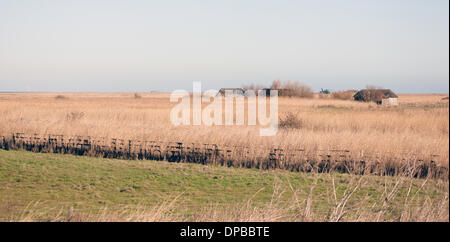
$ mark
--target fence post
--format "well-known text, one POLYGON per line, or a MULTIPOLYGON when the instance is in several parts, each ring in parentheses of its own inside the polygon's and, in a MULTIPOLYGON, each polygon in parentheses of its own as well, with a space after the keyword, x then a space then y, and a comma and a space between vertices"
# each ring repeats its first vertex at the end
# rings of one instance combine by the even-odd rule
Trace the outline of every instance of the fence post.
POLYGON ((132 140, 130 140, 128 141, 129 145, 128 143, 128 147, 129 153, 128 151, 129 155, 128 153, 128 158, 130 158, 132 153, 132 140))

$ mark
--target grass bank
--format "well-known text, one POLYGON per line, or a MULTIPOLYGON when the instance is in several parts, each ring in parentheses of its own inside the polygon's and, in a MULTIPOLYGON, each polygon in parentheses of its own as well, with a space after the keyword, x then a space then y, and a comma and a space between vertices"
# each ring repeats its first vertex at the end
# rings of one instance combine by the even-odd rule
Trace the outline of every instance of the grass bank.
POLYGON ((78 156, 0 150, 0 221, 218 221, 448 221, 448 181, 422 180, 397 177, 355 176, 343 174, 327 174, 297 173, 278 170, 268 171, 150 161, 135 161, 106 159, 78 156))

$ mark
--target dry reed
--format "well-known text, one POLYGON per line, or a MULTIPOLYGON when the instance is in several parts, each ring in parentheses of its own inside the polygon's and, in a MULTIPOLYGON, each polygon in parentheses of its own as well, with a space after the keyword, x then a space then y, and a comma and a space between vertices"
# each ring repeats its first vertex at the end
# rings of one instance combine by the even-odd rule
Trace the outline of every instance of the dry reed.
POLYGON ((266 148, 279 147, 289 149, 305 149, 313 153, 320 150, 349 150, 355 155, 364 155, 377 157, 381 160, 393 162, 405 159, 434 159, 437 164, 448 167, 449 155, 449 115, 448 102, 441 100, 444 95, 423 95, 419 96, 401 95, 399 99, 400 107, 382 107, 372 104, 341 100, 285 98, 279 98, 279 115, 282 120, 289 113, 295 113, 297 120, 301 120, 301 124, 295 129, 280 128, 276 136, 270 137, 259 137, 259 126, 173 126, 170 122, 169 113, 174 104, 169 102, 169 94, 140 94, 142 98, 134 99, 132 94, 98 94, 94 93, 78 94, 65 93, 66 99, 55 99, 53 94, 0 94, 0 135, 9 135, 14 132, 22 132, 28 134, 62 134, 68 136, 80 135, 84 136, 141 140, 178 141, 186 143, 208 143, 266 148))

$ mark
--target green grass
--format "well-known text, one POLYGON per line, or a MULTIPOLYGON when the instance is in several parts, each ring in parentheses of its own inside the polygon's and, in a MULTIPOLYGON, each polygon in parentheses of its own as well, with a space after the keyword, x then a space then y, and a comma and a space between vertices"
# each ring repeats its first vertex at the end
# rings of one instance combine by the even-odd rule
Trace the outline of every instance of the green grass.
MULTIPOLYGON (((314 174, 298 173, 278 170, 270 171, 209 166, 151 161, 119 160, 56 154, 47 154, 18 151, 8 151, 0 150, 0 220, 7 221, 19 217, 27 205, 37 203, 34 208, 46 211, 42 216, 51 216, 61 210, 65 211, 71 207, 80 212, 96 211, 105 207, 112 209, 137 206, 150 206, 159 204, 163 201, 179 196, 177 205, 187 217, 209 204, 227 205, 245 202, 251 199, 255 206, 262 206, 270 202, 277 187, 284 192, 280 198, 290 202, 295 190, 300 202, 308 197, 311 186, 317 178, 317 185, 313 191, 313 210, 320 214, 327 215, 335 206, 333 192, 332 179, 335 180, 338 201, 342 196, 345 190, 351 187, 352 176, 344 174, 314 174)), ((363 187, 349 200, 349 207, 364 200, 368 206, 380 200, 384 191, 391 189, 396 181, 394 177, 365 176, 363 187)), ((424 181, 412 179, 405 182, 405 186, 400 189, 398 198, 392 203, 392 215, 397 217, 410 183, 413 193, 417 192, 417 204, 427 197, 433 199, 442 195, 448 187, 436 185, 434 181, 427 182, 425 188, 418 190, 424 181)))

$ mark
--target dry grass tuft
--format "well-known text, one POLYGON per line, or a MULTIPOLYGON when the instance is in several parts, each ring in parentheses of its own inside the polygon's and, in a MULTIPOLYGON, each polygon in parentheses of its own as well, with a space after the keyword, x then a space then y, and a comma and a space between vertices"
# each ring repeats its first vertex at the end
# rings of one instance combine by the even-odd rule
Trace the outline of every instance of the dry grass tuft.
POLYGON ((295 114, 291 112, 288 112, 284 119, 282 117, 279 122, 279 127, 283 129, 301 129, 303 126, 304 125, 302 120, 295 114))

